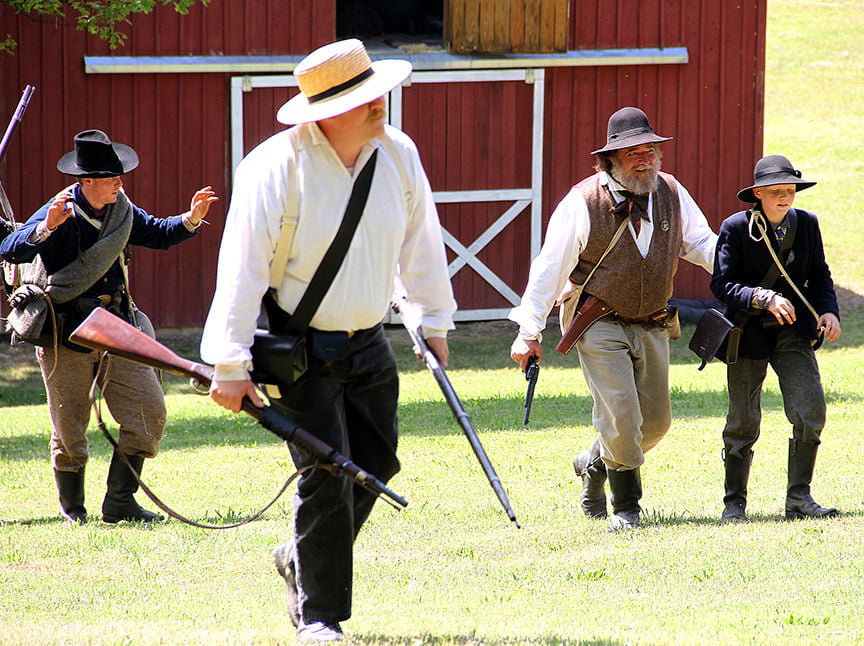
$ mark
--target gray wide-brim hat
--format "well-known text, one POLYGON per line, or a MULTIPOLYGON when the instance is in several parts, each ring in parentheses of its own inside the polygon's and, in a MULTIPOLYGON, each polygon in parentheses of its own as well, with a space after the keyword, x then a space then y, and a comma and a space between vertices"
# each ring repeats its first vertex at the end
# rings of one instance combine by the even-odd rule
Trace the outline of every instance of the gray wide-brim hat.
POLYGON ((609 119, 607 130, 607 142, 604 147, 590 152, 594 154, 614 151, 648 143, 659 143, 671 140, 671 137, 663 137, 656 134, 650 125, 647 117, 641 109, 634 107, 624 107, 612 114, 609 119))
POLYGON ((138 154, 130 147, 126 145, 112 142, 103 131, 94 129, 80 132, 74 136, 74 150, 62 156, 57 163, 57 169, 65 174, 78 177, 93 178, 102 178, 119 176, 134 170, 139 164, 138 154))
POLYGON ((302 60, 294 70, 300 92, 280 107, 277 113, 277 121, 289 125, 311 122, 337 116, 374 100, 386 94, 402 83, 411 74, 412 66, 409 61, 395 59, 372 62, 362 42, 356 39, 347 39, 324 46, 314 51, 302 60))
POLYGON ((796 192, 814 186, 816 182, 802 180, 800 171, 795 169, 787 158, 781 155, 772 155, 761 158, 756 164, 754 170, 754 184, 739 191, 737 196, 740 201, 755 204, 758 200, 753 192, 754 188, 776 185, 792 184, 796 185, 796 192))

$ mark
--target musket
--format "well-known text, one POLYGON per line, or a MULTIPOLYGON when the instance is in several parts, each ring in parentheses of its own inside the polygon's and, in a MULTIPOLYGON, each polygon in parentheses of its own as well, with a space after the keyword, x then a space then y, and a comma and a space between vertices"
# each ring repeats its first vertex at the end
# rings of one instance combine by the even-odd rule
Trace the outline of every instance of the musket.
POLYGON ((0 143, 0 164, 3 160, 10 141, 20 123, 22 117, 29 103, 31 97, 36 88, 27 84, 24 90, 11 120, 0 143))
MULTIPOLYGON (((16 109, 8 125, 0 144, 0 164, 2 164, 11 139, 18 127, 32 95, 36 88, 27 84, 24 90, 16 109)), ((0 225, 4 228, 0 232, 0 236, 4 237, 15 229, 14 220, 14 215, 11 207, 1 182, 0 185, 0 225)))
POLYGON ((540 366, 537 362, 537 355, 532 355, 528 360, 528 362, 525 373, 525 377, 528 383, 524 405, 525 412, 523 424, 527 425, 529 421, 530 412, 539 375, 540 366))
MULTIPOLYGON (((209 388, 213 378, 213 367, 184 359, 165 346, 120 318, 101 308, 96 308, 70 336, 70 340, 80 345, 99 351, 114 355, 192 380, 193 386, 200 388, 209 388)), ((265 428, 283 440, 310 454, 326 465, 333 475, 345 475, 395 508, 406 507, 408 503, 404 498, 391 490, 382 482, 271 406, 258 407, 246 396, 242 403, 242 410, 254 418, 265 428)))
POLYGON ((429 347, 423 334, 420 317, 404 295, 393 298, 392 309, 399 314, 405 328, 427 367, 432 373, 445 398, 476 456, 492 488, 510 520, 520 527, 499 478, 484 449, 466 411, 438 359, 429 347))

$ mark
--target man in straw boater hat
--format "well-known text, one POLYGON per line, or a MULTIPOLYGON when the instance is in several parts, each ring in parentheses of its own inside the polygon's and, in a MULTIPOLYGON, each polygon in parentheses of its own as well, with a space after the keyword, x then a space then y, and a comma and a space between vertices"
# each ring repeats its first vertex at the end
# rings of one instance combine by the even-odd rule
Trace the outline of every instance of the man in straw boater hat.
MULTIPOLYGON (((89 393, 102 354, 70 342, 67 337, 95 307, 103 307, 138 327, 150 325, 129 297, 125 247, 130 244, 161 250, 192 238, 213 201, 218 199, 209 186, 196 191, 186 214, 156 219, 131 202, 123 190, 122 177, 140 164, 136 152, 127 145, 112 142, 104 132, 93 129, 74 136, 74 149, 57 162, 57 169, 77 181, 54 196, 0 245, 0 253, 5 261, 21 265, 22 283, 9 299, 13 307, 9 319, 16 337, 34 344, 46 388, 52 430, 51 443, 52 461, 63 517, 78 524, 88 520, 84 497, 85 469, 89 454, 86 433, 91 413, 89 393)), ((98 375, 104 398, 119 427, 119 450, 115 450, 109 467, 106 494, 101 508, 104 522, 161 520, 163 516, 142 508, 133 497, 139 483, 127 465, 140 475, 144 459, 156 456, 166 420, 163 392, 154 370, 115 356, 111 359, 107 385, 104 370, 98 375)))
MULTIPOLYGON (((308 307, 297 307, 345 216, 356 177, 373 171, 367 203, 330 289, 315 301, 307 333, 307 369, 293 384, 277 376, 275 392, 268 387, 271 403, 309 431, 385 482, 398 472, 396 410, 398 391, 396 361, 382 329, 397 279, 423 311, 423 327, 431 348, 444 364, 448 356, 446 337, 455 309, 437 211, 415 144, 402 132, 385 124, 385 94, 404 81, 411 72, 410 62, 395 60, 371 62, 361 41, 352 39, 326 45, 304 58, 294 71, 301 92, 278 109, 277 120, 294 126, 267 139, 248 154, 238 167, 219 258, 216 291, 202 337, 201 356, 216 366, 211 396, 217 403, 237 413, 244 396, 261 403, 250 376, 253 337, 263 297, 272 333, 285 333, 308 307), (293 243, 285 246, 286 232, 293 231, 293 243)), ((290 617, 301 641, 329 641, 342 639, 341 622, 351 617, 353 542, 375 503, 374 495, 344 479, 314 468, 300 477, 295 498, 294 536, 274 551, 276 566, 288 586, 290 617)), ((297 468, 311 465, 311 457, 291 449, 297 468)))
POLYGON ((668 339, 677 327, 667 306, 680 256, 711 271, 716 237, 693 198, 673 176, 661 172, 661 144, 671 138, 656 135, 642 109, 625 106, 609 118, 606 145, 594 151, 596 173, 573 187, 552 213, 541 252, 532 263, 527 286, 519 306, 513 309, 508 317, 519 325, 519 332, 511 347, 511 357, 525 370, 531 356, 542 361, 541 334, 556 298, 575 300, 578 322, 587 314, 588 304, 597 303, 604 316, 586 328, 576 345, 582 369, 593 398, 593 423, 599 436, 592 446, 574 459, 574 467, 583 480, 580 502, 585 515, 601 519, 607 516, 605 485, 608 476, 612 508, 611 528, 615 530, 639 526, 641 487, 640 469, 645 453, 660 441, 672 424, 668 382, 668 339))
POLYGON ((787 491, 784 511, 787 519, 837 516, 837 509, 824 508, 813 500, 810 490, 821 433, 826 419, 825 400, 815 353, 822 336, 830 342, 840 337, 839 310, 831 274, 826 261, 817 217, 805 210, 792 208, 797 192, 815 186, 815 182, 804 180, 786 157, 772 154, 759 160, 754 167, 754 184, 739 191, 738 198, 754 207, 731 215, 721 224, 711 288, 717 298, 727 305, 726 316, 743 328, 737 362, 727 366, 729 408, 723 433, 725 473, 724 522, 746 520, 747 486, 755 443, 760 434, 762 386, 769 363, 778 377, 786 415, 793 428, 789 442, 787 491))

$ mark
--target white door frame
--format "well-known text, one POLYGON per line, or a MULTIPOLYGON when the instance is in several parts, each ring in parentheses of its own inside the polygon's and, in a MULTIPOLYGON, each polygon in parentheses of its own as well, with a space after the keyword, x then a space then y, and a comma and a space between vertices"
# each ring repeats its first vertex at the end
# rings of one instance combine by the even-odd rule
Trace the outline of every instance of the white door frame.
MULTIPOLYGON (((466 265, 470 266, 490 285, 513 305, 519 304, 520 295, 491 269, 477 257, 481 250, 530 205, 531 209, 529 249, 532 261, 539 254, 542 238, 541 207, 542 195, 543 121, 545 69, 514 69, 508 70, 430 71, 414 72, 405 83, 391 91, 389 101, 389 122, 400 130, 402 125, 402 98, 403 86, 415 83, 441 83, 522 81, 533 86, 532 150, 531 155, 531 186, 495 190, 441 191, 432 192, 436 203, 503 202, 504 212, 467 247, 442 227, 444 242, 457 256, 448 266, 448 274, 451 278, 466 265)), ((298 83, 293 75, 241 76, 231 78, 231 144, 232 176, 243 155, 243 93, 265 87, 295 87, 298 83)), ((485 309, 458 310, 453 318, 458 321, 505 319, 510 308, 485 309)))

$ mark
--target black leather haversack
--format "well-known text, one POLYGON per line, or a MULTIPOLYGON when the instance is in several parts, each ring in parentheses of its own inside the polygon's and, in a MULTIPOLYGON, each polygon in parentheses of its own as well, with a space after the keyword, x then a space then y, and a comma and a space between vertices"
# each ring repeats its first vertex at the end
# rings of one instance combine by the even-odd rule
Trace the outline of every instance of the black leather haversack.
POLYGON ((698 322, 697 327, 689 343, 689 348, 703 361, 698 370, 703 370, 708 361, 715 357, 727 364, 736 363, 738 355, 738 346, 740 341, 742 330, 727 319, 718 311, 712 308, 705 311, 698 322))
POLYGON ((288 386, 301 377, 307 371, 307 347, 305 334, 298 335, 288 334, 277 335, 265 330, 257 329, 251 349, 253 368, 250 374, 251 380, 256 383, 288 386))

